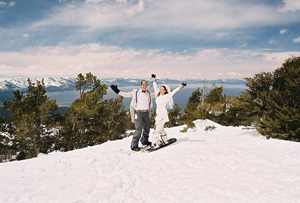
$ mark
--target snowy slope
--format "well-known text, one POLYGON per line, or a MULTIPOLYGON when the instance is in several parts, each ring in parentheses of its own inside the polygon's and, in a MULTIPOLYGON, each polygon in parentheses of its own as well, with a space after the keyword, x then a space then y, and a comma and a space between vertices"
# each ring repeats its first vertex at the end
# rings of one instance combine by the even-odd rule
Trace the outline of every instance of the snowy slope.
POLYGON ((53 153, 29 160, 0 164, 0 202, 5 203, 9 202, 52 203, 69 203, 142 202, 169 202, 175 203, 198 202, 214 202, 218 203, 235 202, 262 202, 295 203, 300 202, 300 143, 275 140, 267 140, 254 130, 245 130, 241 127, 227 127, 221 126, 208 120, 197 120, 195 130, 184 133, 179 132, 184 126, 166 129, 170 137, 176 137, 178 142, 158 151, 146 154, 129 151, 131 137, 121 140, 108 142, 101 145, 64 153, 58 152, 53 153), (216 129, 206 132, 205 127, 214 125, 216 129))

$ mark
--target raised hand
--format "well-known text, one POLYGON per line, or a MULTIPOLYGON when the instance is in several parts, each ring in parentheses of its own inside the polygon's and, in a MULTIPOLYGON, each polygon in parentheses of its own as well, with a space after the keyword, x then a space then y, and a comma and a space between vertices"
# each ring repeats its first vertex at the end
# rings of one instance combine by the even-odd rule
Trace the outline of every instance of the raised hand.
POLYGON ((181 83, 179 86, 181 89, 185 87, 187 84, 185 83, 181 83))
POLYGON ((117 86, 118 85, 111 85, 111 88, 117 95, 120 91, 117 86))
POLYGON ((157 75, 153 74, 150 76, 152 77, 151 81, 154 82, 156 81, 156 76, 157 75))

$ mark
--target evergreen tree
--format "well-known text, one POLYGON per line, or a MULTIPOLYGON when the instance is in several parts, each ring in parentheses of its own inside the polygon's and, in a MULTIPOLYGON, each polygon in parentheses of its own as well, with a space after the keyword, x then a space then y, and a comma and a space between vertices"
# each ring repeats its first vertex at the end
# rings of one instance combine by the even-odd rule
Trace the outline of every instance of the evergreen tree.
POLYGON ((239 96, 235 97, 233 96, 229 96, 229 100, 228 104, 229 108, 228 109, 223 116, 221 116, 219 120, 220 124, 234 126, 251 126, 256 116, 255 112, 257 112, 257 110, 255 110, 255 103, 250 99, 249 94, 245 94, 243 91, 239 96))
POLYGON ((187 124, 187 128, 191 128, 195 127, 195 124, 192 122, 202 117, 203 119, 203 113, 199 108, 199 107, 201 103, 201 96, 204 95, 200 92, 200 88, 198 86, 197 90, 194 91, 189 98, 184 109, 184 111, 181 119, 179 120, 183 121, 183 123, 187 124))
POLYGON ((210 90, 205 98, 204 102, 206 105, 206 111, 211 115, 214 117, 216 117, 221 114, 224 113, 225 113, 226 107, 226 95, 223 96, 223 86, 219 87, 218 87, 214 84, 213 83, 213 88, 210 90))
POLYGON ((286 60, 280 68, 276 69, 273 73, 267 72, 258 73, 252 78, 246 78, 247 83, 246 84, 247 88, 246 91, 241 93, 240 96, 234 99, 230 108, 226 115, 229 123, 233 123, 235 125, 248 125, 253 124, 260 133, 268 138, 276 138, 295 141, 300 141, 300 122, 299 118, 300 114, 300 57, 293 57, 286 60))
POLYGON ((12 153, 11 144, 11 138, 7 132, 6 124, 5 118, 1 117, 0 118, 0 162, 3 162, 11 160, 12 153))
POLYGON ((267 105, 268 100, 267 100, 266 96, 270 90, 272 85, 272 74, 264 72, 256 74, 254 78, 245 78, 246 82, 247 89, 243 92, 241 92, 239 96, 236 97, 230 96, 229 103, 226 104, 230 107, 225 111, 225 114, 220 117, 220 123, 226 125, 241 126, 239 125, 246 126, 250 126, 259 122, 262 115, 267 105))
POLYGON ((47 153, 51 148, 53 140, 53 136, 49 136, 53 133, 53 128, 55 125, 55 121, 53 113, 57 108, 56 101, 47 97, 45 88, 44 81, 37 81, 36 84, 31 82, 28 78, 28 88, 27 93, 25 97, 18 90, 13 92, 14 96, 14 101, 5 101, 3 104, 5 109, 9 110, 11 113, 11 117, 9 118, 7 123, 9 131, 8 132, 13 138, 12 142, 15 149, 17 153, 17 159, 31 158, 37 156, 40 152, 47 153))
MULTIPOLYGON (((156 113, 156 109, 155 107, 152 111, 151 109, 150 116, 151 124, 151 128, 155 128, 155 123, 156 113)), ((132 122, 131 119, 130 122, 132 122)), ((135 128, 136 127, 132 128, 135 129, 135 128)))
POLYGON ((169 115, 169 122, 168 122, 164 125, 167 127, 172 127, 177 126, 179 125, 179 121, 182 115, 181 109, 181 105, 179 105, 176 103, 174 108, 169 110, 168 117, 169 115))
POLYGON ((66 112, 64 116, 64 124, 61 132, 62 136, 58 138, 57 142, 61 144, 59 149, 66 151, 102 143, 108 140, 112 140, 120 138, 121 135, 125 133, 127 125, 128 114, 122 103, 122 98, 104 100, 103 97, 106 93, 107 88, 107 84, 101 84, 100 80, 90 73, 86 73, 86 77, 79 73, 76 83, 76 88, 80 94, 80 98, 74 101, 71 106, 66 112))
POLYGON ((260 92, 257 97, 260 102, 261 106, 261 114, 259 122, 257 124, 258 131, 263 135, 270 137, 283 139, 288 140, 296 141, 300 141, 300 72, 300 57, 293 57, 286 60, 281 67, 277 69, 273 72, 272 77, 268 91, 260 92))
POLYGON ((206 84, 204 84, 203 88, 200 92, 200 88, 197 88, 190 96, 180 120, 187 124, 187 128, 193 128, 194 126, 193 121, 199 119, 204 119, 208 118, 216 122, 225 123, 224 120, 225 114, 230 105, 230 98, 223 94, 223 84, 220 88, 213 84, 213 88, 206 94, 206 84))
MULTIPOLYGON (((91 89, 97 89, 99 86, 101 90, 101 81, 96 78, 98 77, 95 76, 90 72, 85 75, 87 76, 83 76, 81 73, 77 76, 76 80, 75 85, 76 90, 79 91, 80 97, 81 98, 82 98, 85 91, 91 89)), ((103 87, 102 90, 103 92, 103 87)))

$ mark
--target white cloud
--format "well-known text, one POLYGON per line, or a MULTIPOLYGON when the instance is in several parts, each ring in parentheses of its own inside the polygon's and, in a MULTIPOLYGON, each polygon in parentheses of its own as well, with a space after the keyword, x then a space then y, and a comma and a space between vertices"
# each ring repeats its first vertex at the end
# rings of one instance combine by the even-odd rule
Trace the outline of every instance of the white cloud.
POLYGON ((0 7, 6 6, 7 4, 7 3, 0 1, 0 7))
POLYGON ((17 3, 14 1, 8 3, 1 1, 0 2, 0 7, 7 7, 5 6, 11 7, 15 5, 17 3))
POLYGON ((295 43, 299 43, 300 41, 300 36, 297 38, 293 39, 294 44, 295 43))
POLYGON ((12 2, 11 2, 7 5, 10 7, 11 7, 15 6, 16 2, 14 1, 12 2))
POLYGON ((133 14, 142 12, 143 10, 144 12, 145 6, 145 2, 143 0, 139 0, 137 4, 128 8, 126 12, 129 14, 133 15, 133 14))
POLYGON ((270 39, 269 42, 269 44, 277 44, 277 41, 273 39, 270 39))
POLYGON ((238 47, 243 48, 247 47, 247 44, 245 43, 243 44, 238 47))
POLYGON ((193 53, 185 52, 179 52, 173 53, 155 49, 145 50, 125 50, 116 46, 106 46, 99 44, 85 44, 87 45, 75 46, 38 47, 27 49, 20 52, 4 52, 0 53, 0 66, 2 77, 14 77, 18 76, 29 77, 64 76, 69 76, 74 77, 81 73, 91 72, 101 78, 112 77, 130 77, 147 78, 153 73, 157 73, 159 77, 168 78, 206 78, 210 79, 217 78, 244 78, 263 71, 270 72, 279 67, 288 57, 300 55, 300 52, 274 52, 241 50, 223 49, 211 49, 199 50, 193 53))
POLYGON ((20 35, 25 38, 31 37, 30 36, 30 35, 26 33, 20 35))
POLYGON ((280 11, 284 11, 282 12, 289 11, 300 11, 300 1, 298 0, 283 0, 283 4, 284 3, 282 7, 281 6, 280 11))
POLYGON ((17 2, 13 1, 9 3, 8 6, 11 7, 15 6, 17 4, 15 3, 17 2))
POLYGON ((116 1, 89 0, 84 3, 75 3, 53 9, 51 14, 46 18, 33 24, 33 27, 39 28, 42 26, 77 26, 83 28, 84 31, 88 30, 101 31, 115 29, 122 30, 141 30, 150 34, 156 34, 160 36, 163 34, 179 34, 199 36, 199 34, 215 32, 225 33, 231 31, 242 28, 247 28, 268 25, 280 25, 284 23, 291 23, 300 21, 299 15, 293 15, 288 12, 279 12, 277 7, 249 1, 231 0, 218 1, 192 0, 187 1, 177 0, 171 0, 157 1, 149 0, 127 1, 122 0, 116 1))
POLYGON ((288 32, 288 30, 286 29, 282 29, 278 32, 282 35, 289 33, 288 32))

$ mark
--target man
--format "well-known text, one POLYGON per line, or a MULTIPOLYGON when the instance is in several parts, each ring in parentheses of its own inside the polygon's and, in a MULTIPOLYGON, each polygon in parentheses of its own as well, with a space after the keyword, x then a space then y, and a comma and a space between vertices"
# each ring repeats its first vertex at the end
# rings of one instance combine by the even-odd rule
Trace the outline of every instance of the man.
POLYGON ((149 142, 149 136, 151 124, 150 115, 150 111, 153 105, 152 100, 152 99, 156 97, 156 95, 147 90, 148 83, 145 79, 141 81, 141 86, 139 90, 133 89, 133 91, 129 92, 124 92, 120 91, 116 85, 111 85, 111 89, 116 93, 121 96, 129 98, 132 97, 131 103, 130 106, 130 111, 132 122, 136 124, 135 125, 136 130, 132 138, 131 146, 131 150, 135 151, 139 151, 140 149, 138 145, 139 141, 140 140, 143 145, 151 146, 151 142, 149 142))

